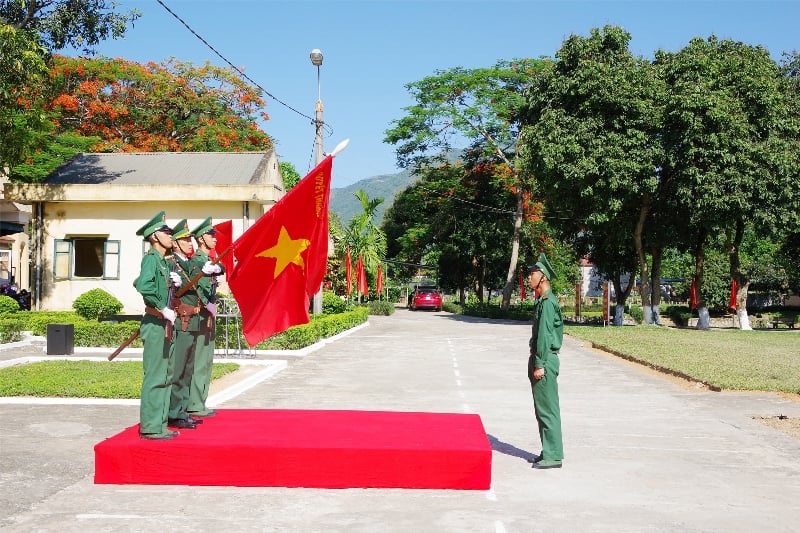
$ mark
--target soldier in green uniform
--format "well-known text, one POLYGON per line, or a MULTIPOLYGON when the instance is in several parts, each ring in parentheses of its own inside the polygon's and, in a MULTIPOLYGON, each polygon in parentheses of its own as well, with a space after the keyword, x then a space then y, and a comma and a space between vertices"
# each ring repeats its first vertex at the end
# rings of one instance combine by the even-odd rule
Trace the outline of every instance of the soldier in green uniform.
POLYGON ((143 379, 140 404, 140 436, 145 439, 165 440, 177 436, 179 432, 167 430, 167 422, 170 397, 171 353, 172 339, 167 326, 173 324, 176 316, 169 303, 169 287, 175 285, 175 275, 171 271, 165 255, 172 247, 171 229, 165 224, 165 214, 162 210, 136 232, 152 245, 142 259, 140 273, 132 284, 142 296, 146 308, 140 324, 140 336, 144 344, 143 355, 143 379))
POLYGON ((216 276, 225 273, 221 264, 211 262, 209 253, 216 247, 216 231, 213 227, 211 216, 202 222, 192 233, 197 243, 197 249, 192 258, 193 268, 206 274, 197 282, 197 293, 201 304, 200 317, 200 330, 196 346, 194 372, 190 393, 188 411, 194 417, 207 417, 215 415, 215 410, 207 408, 206 403, 209 391, 215 344, 216 296, 216 276))
MULTIPOLYGON (((200 328, 200 304, 195 285, 184 291, 180 298, 173 298, 173 308, 177 315, 175 327, 172 382, 168 421, 168 426, 181 429, 195 429, 198 421, 188 415, 189 394, 195 363, 195 348, 200 328)), ((196 273, 191 259, 193 248, 191 236, 186 219, 177 223, 172 231, 173 243, 172 260, 175 266, 173 270, 180 275, 182 291, 196 273)))
POLYGON ((560 364, 558 354, 562 345, 563 331, 563 320, 560 305, 551 288, 550 281, 557 277, 545 254, 541 253, 538 263, 529 267, 528 283, 535 293, 535 304, 532 325, 532 335, 529 342, 530 354, 528 364, 528 375, 531 385, 534 403, 534 408, 543 452, 533 461, 533 467, 538 469, 561 468, 563 459, 563 450, 557 378, 559 374, 560 364))

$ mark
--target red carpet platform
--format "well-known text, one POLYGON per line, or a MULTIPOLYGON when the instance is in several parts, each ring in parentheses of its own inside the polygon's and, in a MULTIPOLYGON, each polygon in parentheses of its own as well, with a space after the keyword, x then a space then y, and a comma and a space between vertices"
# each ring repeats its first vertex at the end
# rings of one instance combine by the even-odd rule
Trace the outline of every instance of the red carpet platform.
POLYGON ((407 488, 485 490, 490 488, 492 450, 479 415, 436 413, 327 410, 231 410, 220 411, 193 430, 182 430, 180 436, 168 441, 152 441, 139 439, 137 424, 95 445, 95 484, 134 484, 307 487, 316 488, 407 488))

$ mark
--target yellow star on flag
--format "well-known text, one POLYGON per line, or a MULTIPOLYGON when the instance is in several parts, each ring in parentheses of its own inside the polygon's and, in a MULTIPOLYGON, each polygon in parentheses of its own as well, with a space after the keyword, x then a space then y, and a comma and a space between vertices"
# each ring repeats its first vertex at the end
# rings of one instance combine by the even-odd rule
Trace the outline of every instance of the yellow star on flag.
POLYGON ((256 254, 256 257, 271 257, 276 259, 276 264, 274 278, 277 278, 290 263, 294 263, 304 269, 304 261, 300 254, 309 247, 310 241, 306 239, 292 239, 285 227, 281 226, 278 242, 272 247, 256 254))

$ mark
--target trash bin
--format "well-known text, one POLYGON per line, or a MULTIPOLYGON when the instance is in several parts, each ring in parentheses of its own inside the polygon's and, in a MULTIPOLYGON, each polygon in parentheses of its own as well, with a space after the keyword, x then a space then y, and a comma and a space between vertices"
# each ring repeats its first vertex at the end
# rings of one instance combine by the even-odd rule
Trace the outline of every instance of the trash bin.
POLYGON ((74 324, 48 324, 47 329, 47 355, 71 355, 74 351, 74 324))

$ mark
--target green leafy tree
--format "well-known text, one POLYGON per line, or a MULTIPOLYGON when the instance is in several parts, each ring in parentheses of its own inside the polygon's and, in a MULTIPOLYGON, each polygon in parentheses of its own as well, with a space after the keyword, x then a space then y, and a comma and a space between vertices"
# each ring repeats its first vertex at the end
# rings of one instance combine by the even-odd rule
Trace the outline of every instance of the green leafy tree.
MULTIPOLYGON (((628 47, 631 35, 622 28, 607 26, 601 30, 593 29, 589 37, 571 36, 561 45, 552 69, 543 70, 527 93, 526 126, 524 132, 525 172, 536 177, 533 190, 545 201, 545 216, 558 231, 559 236, 572 242, 580 253, 589 255, 602 274, 614 281, 620 310, 628 293, 620 284, 620 276, 632 267, 631 253, 637 260, 641 282, 640 292, 645 309, 651 309, 650 268, 647 259, 647 241, 658 242, 653 236, 663 225, 648 224, 662 183, 657 173, 662 157, 662 151, 658 142, 661 103, 664 87, 648 61, 633 56, 628 47)), ((644 317, 650 322, 653 314, 647 312, 644 317)))
POLYGON ((534 74, 545 66, 544 60, 521 59, 512 61, 501 61, 491 68, 466 69, 459 67, 437 72, 432 76, 406 86, 417 103, 404 109, 407 116, 394 122, 394 127, 386 132, 385 142, 397 145, 396 153, 401 167, 411 166, 416 170, 443 163, 452 151, 454 142, 466 141, 473 160, 494 163, 498 168, 498 175, 505 175, 516 194, 515 217, 510 221, 513 231, 503 291, 502 309, 508 309, 516 277, 524 214, 525 193, 528 180, 517 165, 517 152, 520 129, 519 109, 524 103, 522 93, 534 74))
POLYGON ((283 179, 284 185, 287 192, 293 188, 302 178, 302 177, 291 163, 287 162, 280 162, 279 165, 283 179))
POLYGON ((136 8, 124 14, 117 11, 118 4, 112 0, 0 0, 0 22, 39 35, 43 44, 51 51, 55 51, 70 47, 83 50, 87 53, 92 53, 95 46, 104 40, 111 38, 115 39, 123 37, 128 26, 142 15, 136 8))
POLYGON ((104 0, 0 0, 0 168, 13 167, 31 155, 42 135, 50 134, 51 126, 39 102, 28 94, 24 88, 39 87, 47 77, 47 66, 52 52, 71 46, 89 52, 103 39, 123 37, 128 24, 132 24, 140 15, 135 9, 127 13, 116 12, 116 2, 104 0))
POLYGON ((359 189, 354 194, 361 204, 362 212, 353 217, 346 227, 330 226, 332 234, 336 243, 335 248, 335 254, 340 264, 344 264, 348 248, 354 262, 359 255, 361 257, 369 278, 376 279, 377 267, 386 256, 386 237, 383 232, 374 222, 378 206, 384 202, 383 198, 370 199, 365 191, 359 189))
POLYGON ((43 111, 32 101, 24 96, 23 87, 40 84, 47 77, 47 67, 45 62, 46 50, 40 43, 35 33, 18 29, 0 20, 0 171, 21 161, 29 152, 35 143, 36 132, 46 129, 48 124, 43 111))
MULTIPOLYGON (((676 211, 684 213, 691 241, 685 244, 695 255, 695 281, 700 288, 705 287, 704 276, 707 247, 719 233, 727 235, 725 246, 730 265, 729 274, 738 283, 737 308, 742 329, 749 329, 745 302, 749 280, 742 268, 741 247, 749 225, 763 234, 775 234, 798 221, 797 114, 787 78, 763 47, 713 37, 693 39, 688 46, 676 53, 657 52, 656 62, 671 90, 666 104, 663 140, 666 152, 665 171, 676 183, 674 190, 676 211)), ((698 296, 700 315, 698 329, 709 328, 708 309, 702 291, 698 296)))

